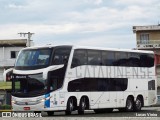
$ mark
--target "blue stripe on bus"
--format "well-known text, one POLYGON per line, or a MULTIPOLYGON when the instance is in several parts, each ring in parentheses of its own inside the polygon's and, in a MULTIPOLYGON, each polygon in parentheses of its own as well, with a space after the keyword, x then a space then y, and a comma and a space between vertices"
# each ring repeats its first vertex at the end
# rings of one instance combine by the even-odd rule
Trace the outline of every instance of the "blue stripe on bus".
MULTIPOLYGON (((44 105, 45 103, 45 107, 49 108, 50 106, 50 99, 47 100, 46 99, 44 105)), ((50 97, 50 93, 48 94, 46 94, 45 97, 46 98, 50 97)))

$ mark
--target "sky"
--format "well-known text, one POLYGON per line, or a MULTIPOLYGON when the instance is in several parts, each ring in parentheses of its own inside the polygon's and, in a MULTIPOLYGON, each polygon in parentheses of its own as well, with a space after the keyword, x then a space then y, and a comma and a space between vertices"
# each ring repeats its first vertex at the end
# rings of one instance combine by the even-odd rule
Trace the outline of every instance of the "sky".
POLYGON ((93 46, 98 47, 121 48, 136 48, 136 36, 133 32, 132 27, 134 26, 149 25, 157 25, 160 20, 160 4, 159 0, 110 0, 0 0, 0 39, 22 39, 27 37, 21 37, 16 33, 25 32, 29 32, 36 33, 31 37, 35 45, 44 45, 49 44, 58 45, 65 44, 72 45, 93 46))

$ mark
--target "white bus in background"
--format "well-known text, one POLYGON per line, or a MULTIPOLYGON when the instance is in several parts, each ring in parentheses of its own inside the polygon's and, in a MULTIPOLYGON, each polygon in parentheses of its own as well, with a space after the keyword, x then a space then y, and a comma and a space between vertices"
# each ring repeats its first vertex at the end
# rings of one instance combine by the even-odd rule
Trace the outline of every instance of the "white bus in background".
POLYGON ((23 49, 19 54, 14 67, 12 70, 5 72, 4 77, 8 72, 12 73, 11 77, 12 83, 12 105, 13 111, 46 111, 49 115, 53 115, 57 111, 64 111, 68 114, 71 114, 72 111, 78 110, 78 114, 84 114, 84 110, 93 110, 97 113, 106 112, 112 112, 113 109, 118 109, 121 111, 140 111, 143 106, 148 106, 156 104, 157 98, 157 83, 155 73, 154 56, 154 52, 133 50, 110 49, 89 47, 73 46, 45 46, 43 47, 32 47, 23 49))

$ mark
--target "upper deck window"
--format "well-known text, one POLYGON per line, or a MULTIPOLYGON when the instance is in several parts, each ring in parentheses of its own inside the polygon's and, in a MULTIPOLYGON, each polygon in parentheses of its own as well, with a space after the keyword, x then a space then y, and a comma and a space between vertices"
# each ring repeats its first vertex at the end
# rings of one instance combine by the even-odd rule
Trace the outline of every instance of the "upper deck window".
POLYGON ((54 54, 53 61, 52 59, 52 64, 55 65, 66 64, 68 61, 71 49, 72 48, 57 48, 59 49, 55 49, 54 54))

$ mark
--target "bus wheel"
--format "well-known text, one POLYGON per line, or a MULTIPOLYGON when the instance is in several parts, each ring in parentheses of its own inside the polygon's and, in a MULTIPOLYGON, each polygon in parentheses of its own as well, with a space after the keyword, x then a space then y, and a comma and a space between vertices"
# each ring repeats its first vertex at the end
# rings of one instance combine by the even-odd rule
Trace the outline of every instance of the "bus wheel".
POLYGON ((136 111, 140 111, 142 107, 142 101, 140 97, 137 97, 137 98, 134 104, 134 110, 136 111))
POLYGON ((54 112, 52 111, 47 111, 48 116, 50 116, 54 115, 54 112))
POLYGON ((129 112, 133 111, 134 103, 133 104, 133 99, 130 97, 128 97, 126 103, 126 108, 125 108, 127 112, 129 112))
POLYGON ((67 103, 67 107, 66 112, 65 110, 66 115, 70 115, 71 113, 74 109, 74 103, 72 98, 69 98, 68 102, 67 103))
POLYGON ((85 110, 87 105, 86 102, 86 98, 84 97, 82 97, 80 101, 78 110, 78 114, 84 114, 84 110, 85 110))

